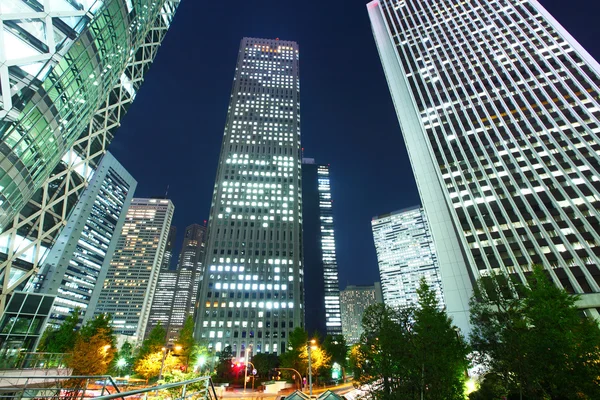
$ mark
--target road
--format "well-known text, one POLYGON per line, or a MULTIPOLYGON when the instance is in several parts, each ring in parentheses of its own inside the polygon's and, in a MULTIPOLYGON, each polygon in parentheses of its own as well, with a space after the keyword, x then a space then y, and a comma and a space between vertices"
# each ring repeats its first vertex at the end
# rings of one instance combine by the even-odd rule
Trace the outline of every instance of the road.
MULTIPOLYGON (((256 392, 251 392, 249 389, 245 394, 242 390, 236 391, 224 392, 223 399, 234 400, 272 400, 276 399, 278 395, 274 394, 267 394, 256 392)), ((345 383, 340 385, 323 388, 319 388, 313 387, 313 394, 318 395, 323 392, 329 390, 338 393, 342 394, 354 388, 352 383, 345 383)))

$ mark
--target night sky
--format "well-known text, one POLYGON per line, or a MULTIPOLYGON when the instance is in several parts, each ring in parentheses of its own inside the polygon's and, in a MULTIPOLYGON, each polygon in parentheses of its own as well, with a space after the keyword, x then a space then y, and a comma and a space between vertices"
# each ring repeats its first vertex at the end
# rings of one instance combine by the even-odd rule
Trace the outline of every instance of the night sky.
MULTIPOLYGON (((185 226, 208 219, 212 193, 238 49, 242 36, 296 40, 300 47, 302 142, 306 157, 315 158, 317 162, 331 165, 332 186, 341 289, 348 284, 370 284, 379 279, 376 257, 370 226, 371 217, 421 203, 372 35, 364 0, 297 1, 222 1, 182 0, 173 23, 137 97, 124 119, 109 149, 139 182, 135 197, 163 196, 169 185, 168 197, 175 203, 174 225, 178 228, 177 253, 180 247, 185 226)), ((596 0, 541 0, 543 4, 596 59, 600 59, 599 25, 600 5, 596 0)))

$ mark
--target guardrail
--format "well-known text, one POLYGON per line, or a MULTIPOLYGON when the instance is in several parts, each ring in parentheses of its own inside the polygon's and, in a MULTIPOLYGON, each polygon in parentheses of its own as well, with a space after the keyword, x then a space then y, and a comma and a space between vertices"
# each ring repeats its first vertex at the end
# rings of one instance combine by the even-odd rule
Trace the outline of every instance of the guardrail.
POLYGON ((33 398, 38 399, 63 399, 67 398, 78 399, 96 398, 105 394, 118 394, 119 390, 112 377, 107 375, 97 376, 50 376, 39 375, 35 376, 2 376, 0 383, 0 399, 21 399, 25 398, 29 399, 33 398))
POLYGON ((148 395, 158 396, 165 395, 172 400, 198 399, 217 400, 217 395, 213 384, 210 377, 201 377, 193 379, 179 382, 159 385, 152 387, 124 392, 105 395, 95 398, 100 400, 123 399, 121 400, 147 398, 148 395))

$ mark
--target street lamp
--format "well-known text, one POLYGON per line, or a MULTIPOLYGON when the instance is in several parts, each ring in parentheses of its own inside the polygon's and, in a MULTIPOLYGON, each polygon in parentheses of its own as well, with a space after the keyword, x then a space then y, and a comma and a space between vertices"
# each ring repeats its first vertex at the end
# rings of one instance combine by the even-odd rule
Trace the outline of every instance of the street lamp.
POLYGON ((118 369, 119 373, 119 375, 121 374, 122 370, 127 364, 127 360, 125 358, 121 358, 117 361, 116 365, 118 369))
MULTIPOLYGON (((244 386, 244 392, 246 391, 247 377, 247 365, 249 362, 249 353, 251 346, 250 344, 246 349, 245 361, 246 363, 245 367, 244 386)), ((253 367, 254 369, 254 366, 253 367)))
POLYGON ((315 348, 316 350, 316 346, 314 346, 316 342, 314 339, 309 342, 307 342, 308 362, 309 383, 309 394, 311 397, 313 393, 312 390, 312 367, 311 352, 311 348, 315 348))
MULTIPOLYGON (((163 378, 162 377, 164 366, 165 360, 169 352, 169 351, 173 350, 170 348, 164 347, 162 348, 163 354, 162 360, 161 362, 161 366, 158 379, 159 381, 163 378)), ((182 346, 178 346, 180 345, 176 346, 175 345, 175 350, 179 352, 182 348, 182 346)))

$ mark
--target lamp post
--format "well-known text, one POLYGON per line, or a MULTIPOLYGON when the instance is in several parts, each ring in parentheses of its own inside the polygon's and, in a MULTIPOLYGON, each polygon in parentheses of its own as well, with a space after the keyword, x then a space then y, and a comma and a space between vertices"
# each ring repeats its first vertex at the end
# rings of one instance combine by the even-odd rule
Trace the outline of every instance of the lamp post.
MULTIPOLYGON (((162 349, 163 353, 162 361, 161 362, 161 366, 158 379, 159 381, 163 378, 162 377, 164 366, 165 360, 168 354, 172 349, 167 347, 163 347, 162 349)), ((179 352, 182 348, 182 346, 175 346, 175 350, 179 352)))
MULTIPOLYGON (((249 353, 251 346, 250 344, 247 349, 246 347, 245 365, 245 369, 244 384, 244 392, 246 391, 247 377, 247 365, 249 362, 249 353)), ((253 367, 254 369, 254 366, 253 367)))
POLYGON ((307 342, 308 362, 309 385, 309 394, 311 397, 313 393, 312 388, 312 364, 311 353, 311 349, 316 342, 314 339, 309 342, 307 342))

